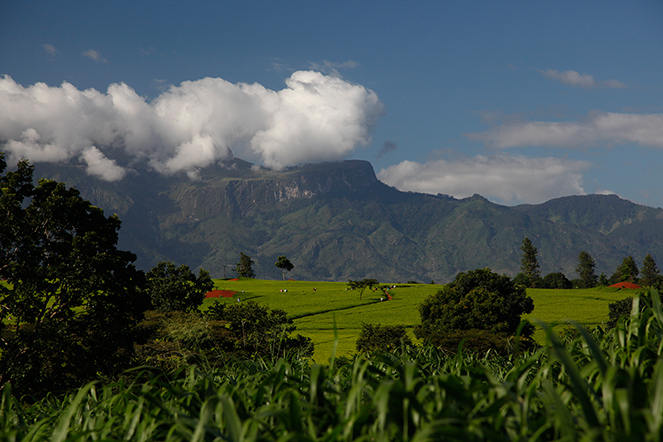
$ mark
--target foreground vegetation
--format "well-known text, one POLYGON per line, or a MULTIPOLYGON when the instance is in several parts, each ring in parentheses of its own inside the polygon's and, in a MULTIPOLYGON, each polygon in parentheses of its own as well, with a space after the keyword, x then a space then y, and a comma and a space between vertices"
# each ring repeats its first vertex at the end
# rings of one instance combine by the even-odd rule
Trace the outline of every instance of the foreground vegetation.
POLYGON ((659 441, 663 435, 663 313, 657 292, 652 292, 651 303, 640 312, 638 297, 631 317, 622 319, 613 330, 590 332, 579 326, 562 339, 545 325, 549 344, 542 348, 509 356, 458 354, 453 357, 431 348, 405 348, 397 353, 358 357, 350 361, 332 359, 330 366, 310 365, 296 355, 274 361, 262 359, 252 362, 231 364, 219 370, 204 371, 195 366, 166 376, 134 371, 131 378, 111 384, 92 383, 65 397, 50 396, 25 409, 6 387, 0 405, 2 424, 0 435, 1 440, 41 441, 86 440, 196 441, 319 440, 419 440, 508 441, 519 440, 622 440, 659 441))

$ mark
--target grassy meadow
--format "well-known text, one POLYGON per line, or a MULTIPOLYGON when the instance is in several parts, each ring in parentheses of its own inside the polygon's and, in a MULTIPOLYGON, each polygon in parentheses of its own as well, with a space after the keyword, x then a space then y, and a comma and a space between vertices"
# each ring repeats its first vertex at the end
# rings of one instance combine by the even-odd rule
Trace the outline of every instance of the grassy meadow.
MULTIPOLYGON (((439 290, 441 286, 433 284, 395 284, 387 290, 392 299, 388 302, 383 288, 388 284, 382 284, 380 291, 365 290, 360 301, 358 291, 348 290, 345 282, 324 282, 241 279, 237 281, 227 280, 215 280, 215 289, 237 291, 233 298, 208 298, 202 306, 203 310, 217 300, 228 303, 251 300, 276 308, 285 310, 294 320, 298 333, 311 338, 315 344, 314 362, 326 364, 331 355, 335 339, 335 329, 338 337, 337 356, 349 356, 354 353, 356 340, 359 335, 362 323, 389 325, 405 325, 414 341, 412 330, 420 321, 418 306, 424 299, 439 290)), ((534 300, 535 310, 525 317, 536 324, 536 320, 553 324, 571 319, 591 327, 605 323, 608 318, 608 304, 632 295, 634 291, 606 287, 590 289, 558 290, 554 289, 528 289, 528 294, 534 300)), ((546 336, 538 326, 534 338, 542 344, 546 336)))

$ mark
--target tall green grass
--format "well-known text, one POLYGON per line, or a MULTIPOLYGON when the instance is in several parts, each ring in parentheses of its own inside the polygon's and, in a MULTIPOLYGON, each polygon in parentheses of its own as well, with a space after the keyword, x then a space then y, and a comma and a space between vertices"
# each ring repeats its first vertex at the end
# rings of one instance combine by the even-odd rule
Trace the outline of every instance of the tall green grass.
POLYGON ((663 435, 663 313, 658 294, 652 293, 653 305, 623 321, 613 331, 588 330, 576 324, 576 335, 561 339, 549 326, 542 324, 549 342, 544 348, 507 357, 459 354, 452 357, 429 347, 407 348, 398 353, 366 358, 357 356, 348 362, 332 358, 329 366, 311 365, 297 358, 231 364, 222 370, 203 373, 194 367, 166 376, 134 375, 134 380, 105 385, 92 383, 65 397, 51 397, 24 408, 5 385, 0 402, 0 439, 22 441, 71 441, 126 440, 151 441, 444 441, 536 441, 540 440, 579 441, 660 441, 663 435))

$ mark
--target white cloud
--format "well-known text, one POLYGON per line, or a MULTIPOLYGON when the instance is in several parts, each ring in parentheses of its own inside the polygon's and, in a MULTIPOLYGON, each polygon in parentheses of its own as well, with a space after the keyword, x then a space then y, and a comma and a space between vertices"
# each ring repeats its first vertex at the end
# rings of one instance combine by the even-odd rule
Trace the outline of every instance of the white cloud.
POLYGON ((92 49, 82 52, 82 56, 83 55, 95 61, 96 62, 107 62, 108 60, 101 56, 101 55, 99 51, 92 49))
POLYGON ((24 88, 7 76, 0 78, 0 150, 6 151, 11 162, 25 157, 35 162, 83 161, 87 164, 89 173, 108 179, 118 179, 122 174, 120 168, 136 161, 145 161, 156 170, 167 174, 183 171, 195 176, 197 170, 227 157, 229 146, 242 158, 259 161, 270 167, 278 168, 298 163, 342 159, 358 146, 369 142, 372 128, 384 109, 375 92, 337 77, 306 71, 293 73, 282 90, 274 91, 257 84, 233 84, 219 78, 206 78, 170 87, 152 102, 148 102, 125 83, 111 84, 105 94, 90 88, 83 91, 66 82, 58 87, 51 87, 41 82, 24 88), (99 164, 109 168, 109 172, 102 172, 99 164))
POLYGON ((579 73, 573 70, 560 71, 556 70, 548 69, 546 70, 538 70, 548 79, 554 81, 558 81, 569 86, 580 87, 589 89, 597 87, 622 88, 627 88, 627 85, 617 80, 597 81, 592 75, 579 73))
POLYGON ((571 148, 596 145, 602 143, 610 145, 614 144, 635 143, 648 147, 663 148, 663 114, 648 114, 608 113, 596 111, 589 114, 587 118, 580 121, 568 122, 516 122, 504 124, 483 132, 466 134, 471 139, 481 141, 491 146, 501 148, 536 146, 554 146, 571 148))
POLYGON ((478 155, 473 157, 466 157, 451 161, 440 160, 424 163, 405 161, 382 170, 377 174, 380 180, 403 191, 410 191, 434 194, 445 194, 460 198, 467 197, 477 193, 489 198, 496 198, 504 202, 531 203, 539 203, 561 196, 575 194, 586 194, 583 185, 582 172, 592 166, 589 162, 556 158, 530 158, 522 156, 493 155, 489 156, 478 155))
POLYGON ((92 146, 82 151, 81 158, 87 165, 87 170, 88 174, 97 176, 106 181, 116 181, 121 179, 125 176, 126 172, 122 167, 117 166, 116 162, 105 157, 103 153, 93 146, 92 146))
POLYGON ((51 44, 43 44, 42 46, 46 52, 52 56, 55 56, 56 52, 57 54, 57 49, 51 44))

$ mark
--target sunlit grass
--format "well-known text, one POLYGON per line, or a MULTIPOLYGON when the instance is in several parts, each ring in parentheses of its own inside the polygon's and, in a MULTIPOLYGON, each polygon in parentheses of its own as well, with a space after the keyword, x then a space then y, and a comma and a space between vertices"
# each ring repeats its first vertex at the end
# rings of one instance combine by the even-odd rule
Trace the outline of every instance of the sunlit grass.
MULTIPOLYGON (((388 290, 393 299, 387 302, 384 290, 365 291, 360 301, 358 291, 348 290, 346 282, 325 282, 242 279, 238 281, 224 280, 215 280, 215 289, 237 291, 233 298, 208 298, 203 305, 203 310, 216 301, 229 303, 251 299, 274 308, 283 309, 292 317, 299 333, 312 339, 315 345, 314 362, 327 364, 333 348, 335 329, 338 337, 337 355, 348 356, 355 352, 355 343, 361 330, 362 323, 389 325, 404 325, 414 340, 413 328, 420 323, 418 307, 425 298, 437 292, 441 286, 433 284, 398 284, 388 290)), ((606 324, 608 318, 608 304, 632 295, 636 291, 604 287, 602 288, 565 290, 549 289, 528 289, 528 294, 534 301, 535 311, 523 317, 535 323, 539 320, 552 324, 574 320, 589 327, 606 324)), ((546 339, 543 330, 538 326, 534 337, 540 344, 546 339)), ((390 285, 386 282, 382 287, 390 285)))

